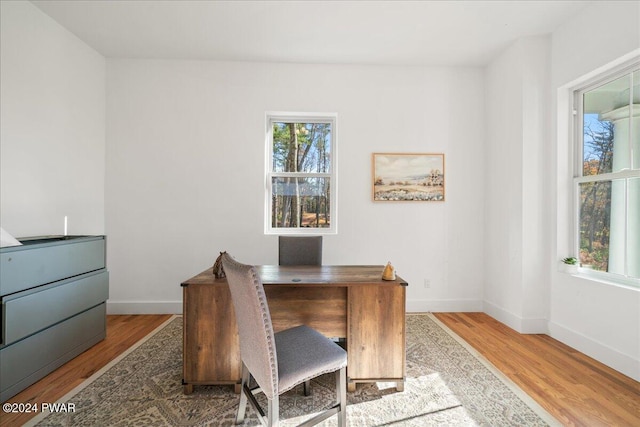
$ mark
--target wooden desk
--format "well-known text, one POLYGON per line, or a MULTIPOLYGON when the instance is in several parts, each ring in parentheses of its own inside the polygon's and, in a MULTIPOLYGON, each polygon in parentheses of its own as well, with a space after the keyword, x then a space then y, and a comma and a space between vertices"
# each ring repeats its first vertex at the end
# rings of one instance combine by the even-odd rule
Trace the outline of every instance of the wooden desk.
MULTIPOLYGON (((405 304, 407 283, 399 277, 392 281, 382 281, 381 276, 384 266, 256 266, 263 282, 275 332, 305 323, 332 338, 345 338, 348 352, 347 378, 349 391, 354 391, 357 382, 394 381, 399 392, 404 389, 405 369, 405 304)), ((215 384, 232 384, 239 393, 241 373, 241 364, 238 335, 232 300, 226 279, 215 279, 210 268, 183 282, 183 317, 184 323, 183 384, 185 394, 192 393, 194 385, 215 384)))

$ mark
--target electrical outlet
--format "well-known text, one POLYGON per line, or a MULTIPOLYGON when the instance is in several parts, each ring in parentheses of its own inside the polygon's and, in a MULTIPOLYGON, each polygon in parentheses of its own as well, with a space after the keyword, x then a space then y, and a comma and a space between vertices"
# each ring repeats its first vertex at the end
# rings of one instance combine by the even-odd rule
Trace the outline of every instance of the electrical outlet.
POLYGON ((431 283, 430 279, 425 278, 424 281, 424 288, 429 289, 431 287, 431 283))

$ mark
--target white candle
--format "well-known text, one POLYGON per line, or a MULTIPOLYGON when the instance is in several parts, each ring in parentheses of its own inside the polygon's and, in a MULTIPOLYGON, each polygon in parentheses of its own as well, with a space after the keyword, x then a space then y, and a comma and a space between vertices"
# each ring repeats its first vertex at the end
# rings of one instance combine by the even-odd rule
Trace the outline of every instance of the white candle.
POLYGON ((68 220, 66 215, 64 218, 64 234, 66 237, 67 233, 67 226, 68 220))

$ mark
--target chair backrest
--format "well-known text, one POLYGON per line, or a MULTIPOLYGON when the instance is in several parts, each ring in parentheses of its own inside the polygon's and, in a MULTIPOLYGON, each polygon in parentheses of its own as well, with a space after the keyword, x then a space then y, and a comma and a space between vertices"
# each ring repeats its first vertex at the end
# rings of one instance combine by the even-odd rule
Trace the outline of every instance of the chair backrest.
POLYGON ((267 397, 271 399, 278 394, 278 374, 277 357, 274 334, 268 305, 262 282, 254 267, 237 262, 229 254, 225 253, 222 256, 222 262, 233 301, 239 334, 241 358, 267 397))
POLYGON ((322 236, 306 236, 302 237, 284 236, 279 236, 279 265, 322 265, 322 236))

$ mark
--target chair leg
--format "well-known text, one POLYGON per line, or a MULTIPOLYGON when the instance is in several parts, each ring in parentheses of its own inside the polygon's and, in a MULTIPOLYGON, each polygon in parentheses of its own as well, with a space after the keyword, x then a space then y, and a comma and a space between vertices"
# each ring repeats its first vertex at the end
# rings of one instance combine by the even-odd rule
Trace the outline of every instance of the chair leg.
POLYGON ((268 408, 267 419, 268 427, 277 427, 279 419, 279 396, 275 395, 272 399, 268 399, 268 408))
POLYGON ((250 374, 248 369, 243 362, 242 367, 242 374, 241 385, 240 400, 237 412, 236 419, 236 424, 242 424, 244 420, 245 412, 248 399, 246 394, 246 390, 249 386, 250 374))
POLYGON ((337 398, 339 406, 338 419, 338 427, 347 427, 346 418, 346 368, 343 368, 336 372, 336 388, 337 398))
POLYGON ((311 393, 310 380, 308 380, 303 383, 304 395, 305 396, 310 396, 311 393))

